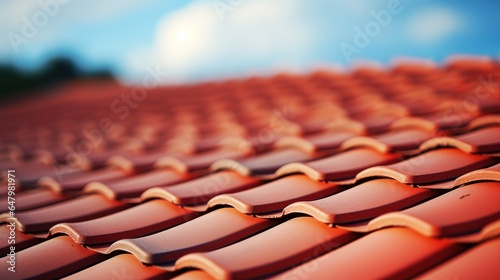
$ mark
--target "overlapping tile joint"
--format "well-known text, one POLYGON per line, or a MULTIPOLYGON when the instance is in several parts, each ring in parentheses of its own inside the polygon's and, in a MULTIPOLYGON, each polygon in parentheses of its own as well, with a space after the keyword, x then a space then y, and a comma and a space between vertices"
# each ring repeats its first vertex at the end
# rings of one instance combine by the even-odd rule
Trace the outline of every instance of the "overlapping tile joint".
POLYGON ((408 62, 385 68, 361 67, 349 72, 320 71, 305 75, 285 74, 227 81, 153 88, 127 87, 108 82, 78 82, 55 89, 50 95, 3 107, 1 111, 0 168, 2 172, 0 231, 0 274, 2 279, 48 278, 89 279, 147 279, 166 278, 189 279, 264 278, 285 279, 349 279, 411 278, 430 279, 500 279, 500 67, 496 61, 478 58, 458 58, 440 66, 408 62), (15 273, 9 270, 12 251, 15 251, 15 273), (9 193, 8 182, 15 182, 15 191, 9 193), (9 236, 15 236, 15 244, 9 243, 9 236))

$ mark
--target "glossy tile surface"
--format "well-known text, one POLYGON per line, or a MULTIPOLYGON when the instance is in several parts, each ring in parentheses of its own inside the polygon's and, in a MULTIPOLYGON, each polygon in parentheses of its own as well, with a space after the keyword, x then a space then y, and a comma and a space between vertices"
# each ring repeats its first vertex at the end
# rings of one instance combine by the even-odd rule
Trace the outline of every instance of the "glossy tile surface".
POLYGON ((142 194, 142 199, 155 198, 162 198, 176 204, 181 204, 196 205, 205 203, 216 195, 226 193, 230 193, 251 188, 257 186, 260 182, 260 180, 251 177, 247 177, 231 171, 221 171, 202 177, 188 181, 187 182, 165 187, 152 188, 142 194))
POLYGON ((332 228, 317 222, 311 218, 302 217, 293 219, 257 235, 233 245, 214 251, 206 253, 190 254, 179 259, 176 263, 176 267, 180 268, 187 267, 194 267, 201 268, 215 278, 224 279, 244 277, 261 277, 286 268, 291 264, 303 261, 309 258, 314 257, 343 244, 355 238, 353 234, 343 230, 332 228))
POLYGON ((113 179, 101 182, 91 182, 85 186, 84 191, 88 193, 100 193, 111 199, 118 199, 135 198, 139 197, 142 193, 150 188, 158 186, 169 185, 184 181, 190 178, 190 176, 173 170, 165 169, 160 169, 141 174, 141 175, 132 176, 121 179, 113 179))
POLYGON ((497 238, 490 241, 488 241, 457 256, 421 275, 416 279, 443 279, 457 277, 465 279, 472 279, 476 278, 487 279, 493 279, 500 275, 500 268, 497 262, 500 252, 500 238, 497 238))
POLYGON ((305 202, 299 202, 291 204, 284 209, 284 214, 299 213, 308 214, 325 223, 347 223, 359 221, 376 217, 383 214, 408 207, 438 195, 439 192, 426 189, 414 188, 403 184, 391 179, 378 179, 363 183, 357 186, 339 193, 317 200, 305 202))
POLYGON ((479 182, 459 188, 421 204, 400 212, 396 212, 383 215, 375 219, 370 222, 370 228, 378 228, 389 225, 400 226, 407 226, 427 236, 450 236, 459 235, 479 230, 489 223, 494 221, 500 218, 500 210, 498 206, 498 199, 500 196, 500 183, 494 182, 479 182), (481 203, 481 207, 476 206, 481 203))
POLYGON ((303 175, 293 175, 281 178, 274 181, 248 190, 235 193, 216 196, 207 203, 212 207, 218 205, 229 205, 237 209, 241 212, 251 214, 259 214, 280 211, 287 205, 296 201, 303 200, 310 200, 326 196, 343 190, 344 188, 333 183, 316 182, 303 175))
POLYGON ((360 171, 372 166, 386 164, 398 161, 397 156, 390 154, 385 154, 371 149, 360 148, 350 150, 322 159, 301 164, 295 163, 285 165, 278 170, 276 174, 283 175, 301 172, 309 176, 311 179, 320 181, 338 181, 353 178, 360 171))
POLYGON ((157 267, 146 266, 142 264, 135 258, 131 255, 125 254, 116 256, 76 273, 62 279, 72 280, 99 279, 128 279, 130 278, 135 279, 164 279, 169 276, 169 273, 157 267))
POLYGON ((49 278, 60 278, 103 260, 104 256, 75 244, 68 236, 61 236, 46 241, 17 253, 18 260, 23 260, 17 262, 16 268, 16 272, 10 273, 7 269, 9 265, 7 262, 9 256, 1 258, 0 268, 3 275, 9 275, 9 279, 49 278))
POLYGON ((150 234, 154 232, 182 223, 196 216, 190 211, 177 207, 163 200, 152 200, 128 209, 124 210, 98 218, 76 223, 64 223, 55 225, 50 230, 50 234, 64 233, 70 236, 75 242, 80 244, 89 245, 114 242, 120 239, 129 238, 150 234))
MULTIPOLYGON (((88 195, 36 209, 16 213, 16 224, 19 230, 26 232, 44 232, 49 230, 53 226, 58 223, 66 221, 69 222, 76 222, 101 216, 127 208, 126 204, 116 201, 110 200, 100 195, 88 195)), ((6 221, 10 219, 10 215, 5 214, 0 215, 0 221, 6 221)))
POLYGON ((317 258, 311 264, 307 262, 277 276, 273 279, 285 279, 299 275, 305 275, 310 278, 319 279, 329 278, 333 274, 341 279, 394 279, 411 278, 428 268, 460 252, 461 247, 450 242, 424 237, 410 230, 394 228, 377 231, 347 245, 317 258), (312 265, 318 269, 309 269, 312 265))
POLYGON ((179 257, 189 252, 206 251, 219 248, 249 236, 273 225, 272 221, 247 216, 231 208, 223 208, 212 212, 191 221, 161 232, 141 238, 119 240, 110 247, 110 251, 117 250, 124 250, 130 252, 143 262, 148 263, 162 263, 173 261, 179 257))
POLYGON ((390 177, 406 184, 421 184, 430 183, 448 180, 459 176, 476 169, 486 167, 493 164, 496 160, 486 156, 468 154, 462 151, 455 149, 449 149, 445 148, 426 152, 417 156, 401 162, 390 165, 365 169, 358 174, 356 178, 361 179, 378 176, 390 177))

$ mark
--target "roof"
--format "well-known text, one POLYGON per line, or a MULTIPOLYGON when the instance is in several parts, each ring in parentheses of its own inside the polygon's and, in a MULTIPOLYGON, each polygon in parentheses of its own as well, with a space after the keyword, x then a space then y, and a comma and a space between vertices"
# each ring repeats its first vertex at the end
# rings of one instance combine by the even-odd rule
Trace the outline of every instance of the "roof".
POLYGON ((286 74, 188 85, 156 87, 127 87, 109 83, 76 82, 53 90, 53 94, 4 107, 1 113, 0 168, 3 172, 0 222, 1 250, 0 273, 2 279, 35 278, 101 279, 134 277, 138 279, 169 278, 184 279, 237 278, 316 279, 336 277, 343 279, 401 278, 443 279, 466 278, 498 278, 500 251, 500 67, 495 61, 469 58, 454 60, 440 67, 408 62, 385 69, 362 67, 350 72, 321 71, 305 75, 286 74), (14 264, 16 273, 8 271, 14 264))

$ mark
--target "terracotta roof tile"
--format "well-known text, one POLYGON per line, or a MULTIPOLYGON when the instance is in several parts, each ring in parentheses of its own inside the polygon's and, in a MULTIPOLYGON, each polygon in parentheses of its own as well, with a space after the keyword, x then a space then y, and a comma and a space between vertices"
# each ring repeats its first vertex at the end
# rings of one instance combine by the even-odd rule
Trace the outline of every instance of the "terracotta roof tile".
POLYGON ((110 243, 121 239, 141 236, 153 233, 176 225, 184 222, 196 216, 193 212, 175 206, 163 200, 152 200, 130 208, 102 217, 74 223, 63 223, 53 226, 50 230, 51 234, 63 233, 67 234, 77 243, 87 245, 94 245, 104 243, 110 243))
POLYGON ((203 271, 197 270, 192 270, 181 274, 178 276, 172 278, 172 279, 179 280, 211 280, 215 279, 208 274, 203 271))
MULTIPOLYGON (((106 257, 74 243, 72 239, 66 236, 61 236, 46 241, 16 253, 16 258, 23 261, 18 261, 15 266, 16 272, 11 274, 9 279, 49 278, 60 278, 82 269, 90 265, 97 263, 106 257)), ((8 262, 9 256, 0 259, 1 262, 0 267, 2 274, 11 273, 6 271, 9 266, 8 262)))
POLYGON ((500 164, 498 164, 482 169, 475 170, 465 174, 457 178, 454 183, 455 186, 460 186, 460 185, 473 182, 484 181, 490 180, 491 181, 496 181, 500 182, 500 164))
POLYGON ((482 154, 487 153, 500 153, 500 126, 489 127, 483 128, 460 135, 453 137, 438 137, 430 139, 421 145, 420 150, 427 150, 440 147, 454 147, 462 150, 468 153, 482 154))
POLYGON ((389 226, 403 226, 408 227, 424 235, 431 236, 454 236, 461 235, 481 230, 486 225, 500 218, 500 209, 498 209, 497 199, 500 193, 500 183, 492 182, 480 182, 461 187, 433 199, 400 212, 394 212, 382 215, 369 222, 367 230, 369 231, 389 226), (481 207, 476 206, 481 203, 481 207))
POLYGON ((224 279, 245 277, 252 278, 260 277, 289 268, 294 264, 319 255, 342 245, 356 238, 355 234, 339 229, 331 228, 308 217, 300 217, 285 222, 268 230, 240 242, 211 252, 190 254, 182 257, 176 262, 176 268, 196 267, 203 270, 215 278, 224 279))
MULTIPOLYGON (((31 210, 20 212, 15 214, 17 228, 22 231, 31 233, 44 232, 48 231, 51 227, 58 223, 65 222, 75 222, 94 218, 108 214, 125 209, 127 206, 126 204, 108 199, 98 194, 94 194, 81 197, 51 205, 31 210)), ((5 222, 12 217, 7 214, 0 214, 0 221, 5 222)))
MULTIPOLYGON (((33 209, 57 203, 71 198, 71 196, 58 194, 50 190, 44 189, 34 189, 24 192, 18 193, 16 197, 15 208, 18 211, 24 211, 33 209)), ((8 196, 0 197, 1 201, 0 208, 0 213, 8 212, 8 208, 10 205, 8 202, 8 196)))
POLYGON ((284 209, 284 214, 299 213, 304 213, 313 216, 318 220, 325 223, 349 223, 374 218, 386 213, 406 208, 424 201, 440 194, 438 191, 419 188, 413 188, 391 179, 376 179, 358 185, 342 192, 317 200, 305 202, 304 201, 291 204, 284 209))
POLYGON ((441 264, 416 278, 417 279, 447 279, 457 277, 468 279, 472 279, 476 278, 487 279, 494 278, 500 274, 500 268, 498 265, 497 261, 500 256, 500 238, 496 238, 479 245, 441 264))
POLYGON ((100 182, 92 182, 86 185, 83 192, 90 193, 100 193, 109 198, 110 199, 131 199, 140 197, 142 193, 150 188, 159 186, 172 185, 189 179, 193 176, 168 169, 159 169, 137 175, 118 179, 112 179, 100 182))
POLYGON ((256 179, 257 178, 246 177, 232 171, 221 171, 171 186, 152 188, 146 191, 142 195, 142 199, 157 198, 162 198, 175 204, 186 205, 195 205, 204 204, 217 195, 225 193, 231 193, 251 188, 260 184, 260 180, 256 179))
POLYGON ((275 143, 275 147, 282 148, 292 147, 298 149, 313 153, 318 151, 339 149, 342 143, 348 139, 359 134, 349 131, 343 131, 337 132, 327 131, 322 133, 306 136, 301 137, 295 136, 290 136, 284 137, 280 139, 275 143))
POLYGON ((273 225, 273 222, 263 219, 255 218, 242 214, 234 209, 230 208, 222 208, 202 216, 191 221, 163 231, 148 236, 132 239, 125 239, 115 242, 109 249, 110 252, 116 250, 122 250, 127 251, 135 255, 141 261, 147 263, 165 263, 174 261, 181 256, 190 252, 208 251, 222 247, 252 235, 273 225), (165 240, 175 240, 175 242, 165 242, 165 240))
POLYGON ((393 178, 403 183, 410 184, 422 184, 431 183, 448 180, 459 176, 463 174, 495 163, 495 159, 485 156, 469 154, 456 149, 445 148, 426 152, 406 160, 391 165, 374 167, 363 170, 357 176, 357 180, 373 177, 386 177, 393 178))
POLYGON ((233 150, 229 149, 227 150, 216 150, 207 152, 193 156, 188 156, 166 157, 161 158, 154 164, 158 167, 165 168, 171 168, 181 173, 191 172, 196 171, 202 171, 209 168, 211 164, 212 164, 218 160, 225 159, 237 159, 246 157, 250 152, 247 150, 233 150))
POLYGON ((251 214, 262 214, 274 212, 281 212, 283 208, 292 203, 298 201, 315 199, 329 195, 343 190, 344 188, 333 183, 318 182, 314 181, 303 175, 290 175, 251 189, 230 194, 225 194, 217 196, 210 200, 207 204, 211 207, 218 205, 229 205, 237 209, 241 212, 251 214))
POLYGON ((38 180, 38 185, 48 187, 56 192, 68 192, 81 191, 89 183, 95 181, 109 180, 113 179, 122 178, 128 175, 129 173, 123 170, 118 168, 111 168, 104 168, 95 170, 78 172, 67 174, 63 174, 59 176, 49 177, 43 177, 38 180))
POLYGON ((243 175, 248 176, 252 175, 261 176, 273 176, 277 169, 278 169, 285 164, 292 162, 298 162, 307 161, 315 158, 315 156, 300 150, 294 149, 279 149, 251 157, 242 161, 224 160, 219 160, 212 165, 212 169, 213 171, 225 169, 233 170, 243 175))
POLYGON ((372 166, 390 163, 398 161, 398 157, 393 154, 385 154, 372 149, 362 148, 358 148, 349 150, 321 159, 304 163, 293 163, 285 165, 275 172, 278 176, 300 172, 305 174, 314 180, 323 181, 340 181, 354 178, 358 172, 372 166))
POLYGON ((458 253, 462 248, 448 241, 429 238, 407 229, 396 228, 377 231, 361 238, 349 244, 310 261, 302 264, 288 271, 274 277, 273 279, 286 279, 300 275, 311 278, 318 279, 329 278, 332 274, 341 279, 364 279, 368 278, 375 279, 398 279, 411 278, 454 255, 458 253), (315 270, 307 269, 314 265, 315 270))
POLYGON ((418 129, 413 129, 404 129, 392 131, 370 137, 353 137, 342 143, 342 148, 346 149, 349 148, 366 146, 371 147, 382 153, 409 151, 417 150, 423 142, 431 138, 434 134, 426 130, 418 129))
POLYGON ((13 245, 9 238, 12 235, 15 241, 15 246, 16 251, 20 251, 26 248, 30 247, 43 241, 43 239, 36 238, 24 233, 17 231, 11 231, 11 227, 9 227, 10 223, 9 225, 3 225, 0 229, 0 254, 5 255, 10 253, 10 247, 13 245))
POLYGON ((169 277, 169 273, 166 271, 156 267, 144 265, 133 256, 126 254, 121 254, 94 265, 88 268, 64 278, 65 280, 104 279, 161 279, 169 277))

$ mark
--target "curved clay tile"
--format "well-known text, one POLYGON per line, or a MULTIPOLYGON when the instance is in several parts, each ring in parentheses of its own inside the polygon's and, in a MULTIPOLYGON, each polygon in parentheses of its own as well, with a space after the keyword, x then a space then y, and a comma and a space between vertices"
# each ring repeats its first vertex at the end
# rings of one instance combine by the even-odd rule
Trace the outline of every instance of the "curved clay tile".
POLYGON ((391 124, 391 129, 412 128, 421 129, 430 133, 435 133, 439 130, 439 126, 431 121, 420 117, 412 117, 408 116, 395 121, 391 124))
POLYGON ((425 237, 408 229, 398 228, 392 228, 373 232, 346 245, 307 262, 302 263, 291 269, 275 276, 270 279, 292 279, 298 275, 305 275, 310 279, 329 279, 333 276, 339 279, 407 279, 413 277, 460 252, 462 248, 449 241, 425 237))
POLYGON ((342 119, 337 121, 329 123, 327 126, 327 130, 336 132, 339 131, 345 131, 353 133, 357 135, 363 135, 368 133, 368 130, 366 126, 362 122, 353 120, 351 119, 342 119))
POLYGON ((274 143, 274 146, 278 149, 285 149, 289 148, 302 150, 306 152, 307 153, 313 153, 317 151, 317 148, 314 143, 307 139, 297 136, 286 136, 282 138, 281 138, 274 143))
MULTIPOLYGON (((16 251, 20 251, 26 248, 28 248, 43 241, 43 239, 33 237, 28 234, 23 233, 19 231, 15 231, 15 247, 16 251)), ((9 226, 3 225, 0 229, 0 253, 2 256, 6 255, 10 252, 10 248, 12 244, 9 243, 9 239, 11 232, 9 226)))
POLYGON ((156 161, 155 166, 159 168, 171 168, 181 173, 186 173, 198 171, 202 171, 207 169, 215 162, 219 160, 226 159, 237 159, 244 158, 250 153, 248 151, 225 149, 210 151, 194 155, 187 156, 180 156, 174 157, 170 156, 161 158, 156 161))
POLYGON ((217 250, 204 253, 195 253, 186 255, 177 260, 175 264, 176 269, 189 268, 193 267, 203 270, 213 277, 218 279, 247 278, 261 278, 267 275, 292 267, 295 263, 321 254, 355 239, 355 235, 347 231, 329 227, 309 217, 299 217, 285 222, 261 233, 229 246, 217 250))
POLYGON ((274 225, 274 222, 245 215, 232 208, 223 208, 214 211, 192 220, 191 221, 163 231, 143 237, 131 239, 123 239, 116 242, 109 247, 108 253, 115 251, 126 251, 132 253, 136 258, 145 263, 159 264, 173 261, 186 254, 192 252, 213 250, 230 244, 245 238, 274 225), (164 242, 170 240, 174 242, 164 242))
POLYGON ((174 280, 214 280, 214 278, 210 276, 210 275, 203 271, 197 270, 189 270, 191 271, 187 271, 177 276, 172 278, 174 280))
POLYGON ((56 192, 60 193, 67 192, 80 191, 89 183, 95 181, 99 181, 123 178, 129 175, 129 173, 119 168, 109 167, 107 168, 66 174, 62 174, 60 178, 47 177, 43 177, 36 183, 40 186, 47 187, 56 192))
POLYGON ((342 143, 342 148, 347 149, 357 147, 369 147, 382 153, 410 151, 417 150, 423 142, 431 138, 434 135, 425 130, 419 129, 406 128, 392 131, 382 134, 369 137, 367 136, 360 136, 351 138, 342 143))
POLYGON ((269 176, 273 177, 276 170, 285 164, 292 162, 299 162, 311 160, 317 157, 316 155, 307 153, 301 150, 293 149, 283 149, 275 150, 262 154, 239 161, 231 160, 220 160, 214 163, 210 168, 214 171, 226 169, 235 171, 245 176, 269 176))
MULTIPOLYGON (((34 189, 16 194, 15 201, 15 211, 24 211, 49 205, 53 204, 72 198, 72 195, 64 195, 56 193, 51 190, 45 189, 34 189)), ((8 196, 2 196, 0 199, 0 213, 5 213, 9 211, 8 196)))
MULTIPOLYGON (((366 228, 359 228, 353 227, 352 229, 358 231, 371 231, 385 227, 398 226, 408 227, 422 234, 430 237, 466 235, 471 232, 479 231, 488 224, 500 218, 500 211, 498 208, 498 197, 500 197, 500 183, 494 182, 481 182, 462 187, 454 190, 411 208, 398 212, 394 212, 382 215, 370 221, 366 228)), ((350 229, 350 226, 342 226, 342 228, 350 229)))
MULTIPOLYGON (((11 276, 17 279, 31 279, 35 278, 54 279, 58 279, 78 271, 86 267, 97 263, 105 259, 105 256, 87 249, 74 243, 72 239, 66 236, 59 236, 15 253, 16 257, 23 261, 17 261, 15 266, 16 272, 11 276)), ((11 273, 7 271, 9 265, 7 260, 8 256, 0 259, 0 269, 6 273, 11 273)))
POLYGON ((455 278, 466 279, 492 279, 500 275, 500 267, 498 264, 498 259, 500 259, 500 238, 497 238, 480 244, 438 265, 415 279, 451 279, 455 278))
POLYGON ((291 204, 284 209, 284 214, 301 213, 309 215, 317 219, 318 221, 330 224, 349 223, 370 219, 389 212, 407 208, 440 194, 439 192, 431 190, 419 188, 414 188, 391 179, 376 179, 358 185, 344 191, 318 200, 310 201, 304 201, 291 204))
POLYGON ((491 166, 487 168, 475 170, 465 174, 456 179, 454 183, 454 186, 460 186, 464 184, 473 183, 471 182, 488 181, 495 181, 500 182, 500 164, 496 164, 498 165, 491 166))
POLYGON ((136 154, 120 155, 116 155, 112 156, 107 159, 107 164, 110 166, 115 166, 121 168, 125 170, 130 170, 136 173, 141 173, 150 171, 154 169, 157 161, 161 158, 167 157, 169 156, 173 157, 182 155, 180 153, 171 151, 167 151, 163 149, 159 149, 161 150, 151 151, 146 154, 136 154))
POLYGON ((471 130, 483 127, 485 127, 493 125, 500 125, 500 115, 496 114, 491 114, 493 115, 487 115, 479 117, 471 121, 468 126, 468 129, 471 130))
POLYGON ((230 205, 243 213, 254 214, 262 214, 276 212, 280 212, 288 205, 294 202, 302 200, 310 200, 324 197, 343 190, 344 188, 335 184, 314 181, 305 176, 300 174, 283 177, 276 180, 247 190, 229 194, 223 194, 215 197, 208 202, 208 207, 213 207, 219 205, 230 205))
POLYGON ((221 171, 171 186, 163 187, 158 187, 149 189, 141 195, 141 199, 159 198, 164 199, 178 205, 193 205, 204 204, 217 195, 225 193, 231 193, 248 189, 258 185, 262 182, 255 178, 243 176, 238 173, 231 171, 221 171))
POLYGON ((378 166, 369 168, 362 171, 356 176, 357 180, 365 179, 375 177, 387 177, 395 179, 402 183, 409 184, 430 184, 442 181, 453 179, 463 174, 489 165, 495 163, 494 159, 489 157, 478 155, 469 154, 456 149, 444 148, 443 149, 433 150, 394 164, 383 166, 378 166))
POLYGON ((490 239, 498 237, 500 234, 500 219, 490 223, 482 228, 481 231, 468 234, 457 237, 453 237, 447 238, 455 242, 460 243, 477 243, 490 239))
POLYGON ((321 159, 304 163, 293 163, 285 165, 276 171, 276 175, 281 176, 296 173, 301 173, 305 174, 313 180, 320 181, 340 181, 354 178, 357 173, 369 167, 398 161, 398 157, 393 154, 386 154, 372 149, 362 148, 358 148, 349 150, 321 159))
MULTIPOLYGON (((15 213, 17 229, 21 231, 30 233, 47 232, 53 225, 63 222, 75 222, 94 218, 102 216, 122 210, 129 206, 121 202, 110 200, 98 194, 88 195, 51 205, 31 210, 15 213)), ((0 217, 0 221, 6 221, 12 219, 12 217, 3 213, 0 217)))
POLYGON ((165 229, 192 219, 196 214, 192 212, 176 206, 164 200, 152 200, 124 210, 102 217, 74 223, 63 223, 53 226, 50 230, 51 235, 62 233, 69 235, 76 243, 86 245, 94 245, 104 243, 110 243, 125 238, 131 238, 150 234, 165 229))
POLYGON ((121 254, 101 262, 64 278, 68 280, 89 279, 162 279, 171 277, 168 272, 157 267, 144 265, 133 256, 129 254, 121 254))
POLYGON ((121 179, 110 180, 106 181, 89 183, 84 189, 84 193, 99 193, 111 199, 130 199, 139 198, 143 192, 152 187, 175 184, 192 178, 191 174, 179 173, 176 171, 168 169, 158 169, 160 170, 155 170, 145 173, 121 179))
POLYGON ((500 153, 500 126, 494 126, 479 129, 460 135, 452 137, 439 137, 433 138, 427 141, 420 146, 420 150, 424 151, 441 147, 454 147, 462 150, 468 153, 500 153))

